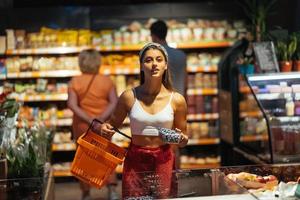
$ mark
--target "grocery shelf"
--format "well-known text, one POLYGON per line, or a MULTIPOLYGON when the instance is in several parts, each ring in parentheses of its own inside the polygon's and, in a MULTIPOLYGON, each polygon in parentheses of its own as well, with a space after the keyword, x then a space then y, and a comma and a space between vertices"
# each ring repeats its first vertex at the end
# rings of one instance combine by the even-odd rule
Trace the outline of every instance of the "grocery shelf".
POLYGON ((91 48, 91 46, 83 46, 81 47, 53 47, 41 48, 23 49, 8 50, 6 51, 6 55, 26 55, 43 54, 63 54, 74 53, 78 53, 83 50, 91 48))
POLYGON ((71 172, 70 173, 70 169, 68 170, 55 170, 54 168, 53 172, 53 176, 56 177, 68 177, 73 176, 71 172))
MULTIPOLYGON (((5 54, 8 55, 25 55, 46 54, 59 54, 78 53, 83 50, 86 49, 94 48, 99 51, 105 52, 120 51, 139 51, 145 45, 143 44, 137 44, 133 45, 122 45, 100 46, 93 46, 71 47, 53 47, 41 48, 23 49, 7 50, 5 54)), ((235 42, 231 41, 202 41, 200 42, 196 42, 174 43, 170 43, 170 46, 181 49, 205 48, 215 48, 230 47, 235 42)))
POLYGON ((195 73, 196 72, 216 72, 218 71, 218 67, 215 65, 211 66, 188 66, 187 68, 187 72, 195 73))
POLYGON ((221 166, 220 163, 203 164, 199 164, 185 163, 181 163, 180 168, 185 169, 204 169, 219 168, 221 166))
POLYGON ((241 112, 240 114, 240 118, 251 117, 261 117, 262 115, 261 111, 250 111, 246 112, 241 112))
POLYGON ((217 95, 218 93, 218 89, 216 88, 205 88, 201 89, 188 89, 187 91, 187 95, 217 95))
POLYGON ((7 74, 7 78, 34 78, 51 77, 69 77, 76 76, 81 74, 81 72, 77 70, 54 70, 52 71, 39 71, 21 72, 9 73, 7 74))
POLYGON ((203 41, 199 42, 193 42, 177 43, 170 43, 170 46, 172 46, 176 48, 183 49, 201 48, 212 48, 225 47, 229 47, 233 45, 234 41, 203 41))
POLYGON ((64 119, 57 119, 56 124, 56 126, 71 126, 72 124, 72 120, 73 122, 72 118, 66 118, 64 119))
POLYGON ((140 73, 140 69, 136 66, 128 66, 124 65, 114 66, 109 66, 103 65, 105 66, 101 66, 100 71, 101 74, 108 75, 122 75, 138 74, 140 73))
POLYGON ((62 143, 60 144, 52 144, 52 151, 75 151, 76 149, 76 144, 74 143, 62 143))
POLYGON ((220 140, 219 138, 202 138, 198 139, 189 139, 187 146, 188 145, 210 145, 219 144, 220 140))
POLYGON ((62 93, 60 94, 38 94, 28 95, 24 94, 18 95, 13 96, 14 99, 15 97, 17 101, 31 102, 40 101, 66 101, 68 98, 68 94, 66 93, 62 93))
MULTIPOLYGON (((58 77, 71 77, 80 75, 82 73, 78 70, 52 70, 50 71, 39 71, 17 72, 10 72, 6 74, 8 75, 2 74, 0 74, 0 80, 7 79, 31 78, 44 78, 50 77, 54 78, 58 77)), ((100 69, 100 73, 106 75, 124 75, 139 74, 140 70, 139 68, 135 66, 131 66, 123 65, 114 66, 102 65, 100 69)), ((188 67, 188 72, 217 72, 217 66, 206 66, 204 67, 188 67)))
POLYGON ((189 121, 204 120, 217 120, 219 117, 219 113, 208 113, 206 114, 188 114, 187 116, 187 120, 189 121))
MULTIPOLYGON (((40 121, 40 124, 42 124, 46 126, 71 126, 72 124, 72 118, 67 118, 63 119, 49 120, 44 120, 40 121)), ((28 126, 30 126, 35 125, 33 124, 38 122, 35 121, 27 121, 28 126)), ((22 122, 20 121, 18 121, 18 127, 21 127, 22 126, 22 122)))
POLYGON ((266 134, 262 134, 264 135, 244 135, 240 137, 240 142, 247 142, 262 141, 267 141, 268 139, 268 135, 266 134))

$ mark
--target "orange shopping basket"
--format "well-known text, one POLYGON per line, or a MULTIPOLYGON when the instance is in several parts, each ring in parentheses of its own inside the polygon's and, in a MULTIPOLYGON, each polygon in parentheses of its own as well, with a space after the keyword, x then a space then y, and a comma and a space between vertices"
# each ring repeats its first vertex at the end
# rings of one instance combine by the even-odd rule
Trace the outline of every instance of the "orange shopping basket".
MULTIPOLYGON (((117 165, 122 163, 126 154, 126 150, 112 143, 112 142, 96 133, 97 131, 93 126, 95 122, 102 124, 103 123, 95 118, 90 125, 86 133, 79 137, 77 141, 78 145, 76 152, 75 157, 72 163, 71 172, 74 176, 87 183, 98 188, 100 188, 104 185, 111 174, 115 169, 117 165)), ((132 138, 114 128, 115 131, 130 139, 132 138)))

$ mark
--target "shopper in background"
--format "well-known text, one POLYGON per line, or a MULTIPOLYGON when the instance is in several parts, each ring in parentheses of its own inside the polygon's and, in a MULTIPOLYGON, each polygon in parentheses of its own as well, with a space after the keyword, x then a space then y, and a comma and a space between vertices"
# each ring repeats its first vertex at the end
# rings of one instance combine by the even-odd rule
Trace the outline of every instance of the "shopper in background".
MULTIPOLYGON (((91 49, 82 51, 79 55, 79 65, 82 75, 73 77, 69 84, 68 93, 68 107, 74 112, 73 119, 72 130, 73 138, 75 141, 87 130, 89 125, 95 117, 103 122, 109 118, 116 105, 118 99, 115 88, 114 84, 110 78, 106 76, 99 74, 100 60, 101 59, 100 54, 95 50, 91 49)), ((85 183, 80 181, 80 187, 82 191, 82 199, 86 200, 90 198, 90 189, 89 185, 85 183)), ((116 184, 116 180, 112 181, 108 184, 110 193, 110 198, 117 199, 117 195, 113 192, 116 184)))
POLYGON ((177 145, 180 147, 186 146, 188 139, 186 135, 186 116, 187 108, 185 100, 183 96, 173 90, 169 77, 168 54, 162 45, 155 43, 149 43, 140 51, 140 78, 141 84, 137 87, 123 92, 119 99, 117 106, 109 121, 101 126, 101 134, 109 138, 114 134, 113 127, 120 127, 126 116, 128 115, 130 119, 130 125, 132 137, 132 141, 128 150, 124 163, 122 185, 122 191, 123 199, 131 197, 146 198, 150 196, 157 198, 167 198, 176 196, 177 189, 175 180, 172 172, 175 167, 175 157, 170 145, 165 143, 161 138, 157 132, 153 131, 153 127, 162 127, 170 129, 174 129, 181 135, 180 141, 177 145), (156 183, 148 182, 144 179, 152 179, 157 178, 156 183), (154 172, 149 175, 145 177, 145 172, 154 172))
POLYGON ((168 66, 170 70, 172 83, 173 83, 173 87, 182 95, 184 96, 185 94, 186 82, 186 56, 184 52, 180 50, 171 47, 167 45, 166 39, 168 28, 165 22, 161 20, 159 20, 151 24, 150 28, 151 36, 153 42, 161 44, 166 50, 168 54, 169 57, 168 66))
MULTIPOLYGON (((166 40, 168 29, 168 28, 165 22, 161 20, 158 20, 151 24, 150 29, 152 41, 161 44, 166 50, 169 56, 168 67, 170 70, 171 78, 173 85, 173 86, 181 95, 185 96, 186 82, 186 75, 187 77, 186 70, 186 56, 184 52, 180 50, 173 48, 172 48, 167 44, 166 40)), ((173 148, 173 149, 176 155, 176 168, 180 168, 180 153, 178 148, 174 147, 173 148)))

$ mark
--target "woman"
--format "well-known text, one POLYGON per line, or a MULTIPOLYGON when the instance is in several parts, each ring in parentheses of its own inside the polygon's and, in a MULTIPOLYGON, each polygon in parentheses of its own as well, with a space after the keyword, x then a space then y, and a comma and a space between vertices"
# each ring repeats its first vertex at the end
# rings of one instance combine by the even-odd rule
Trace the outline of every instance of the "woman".
POLYGON ((141 72, 140 76, 141 82, 140 86, 122 93, 119 100, 116 108, 109 121, 101 125, 101 134, 109 138, 114 134, 113 127, 120 127, 127 114, 129 117, 132 136, 132 141, 127 153, 124 163, 122 186, 122 193, 124 199, 133 197, 150 196, 157 198, 166 198, 176 196, 173 190, 175 187, 172 174, 175 164, 175 156, 169 144, 164 143, 159 135, 148 126, 174 129, 181 134, 181 139, 178 145, 180 147, 184 147, 188 141, 186 134, 186 116, 187 108, 185 100, 183 96, 173 90, 169 77, 168 66, 168 55, 164 47, 156 43, 149 43, 141 50, 140 55, 141 72), (144 172, 151 172, 147 176, 144 172), (159 187, 153 188, 154 185, 159 185, 159 187))
MULTIPOLYGON (((69 85, 68 92, 68 107, 74 112, 73 119, 72 130, 75 141, 87 130, 89 125, 95 117, 96 118, 102 121, 107 120, 111 114, 116 105, 117 101, 117 96, 116 92, 115 87, 112 81, 109 77, 99 74, 100 60, 101 59, 100 54, 95 50, 91 49, 82 51, 79 55, 79 65, 82 75, 75 77, 73 77, 69 85)), ((82 199, 89 199, 90 193, 90 189, 89 185, 84 183, 80 181, 80 185, 82 192, 82 199)))

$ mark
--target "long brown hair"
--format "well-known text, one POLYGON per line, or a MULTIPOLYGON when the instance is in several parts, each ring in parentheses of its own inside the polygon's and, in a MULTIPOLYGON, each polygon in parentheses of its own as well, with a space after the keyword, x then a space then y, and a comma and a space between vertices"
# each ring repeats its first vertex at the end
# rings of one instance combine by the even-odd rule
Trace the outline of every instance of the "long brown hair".
MULTIPOLYGON (((167 64, 168 64, 168 56, 166 51, 163 46, 159 45, 161 44, 153 43, 149 43, 141 50, 140 55, 140 59, 139 57, 140 63, 140 83, 141 85, 144 84, 145 80, 145 76, 143 71, 142 69, 143 59, 146 52, 150 49, 152 49, 159 50, 163 55, 167 64)), ((169 67, 166 67, 168 68, 164 71, 162 79, 162 84, 169 90, 174 91, 174 89, 172 85, 172 81, 171 79, 169 67)))

